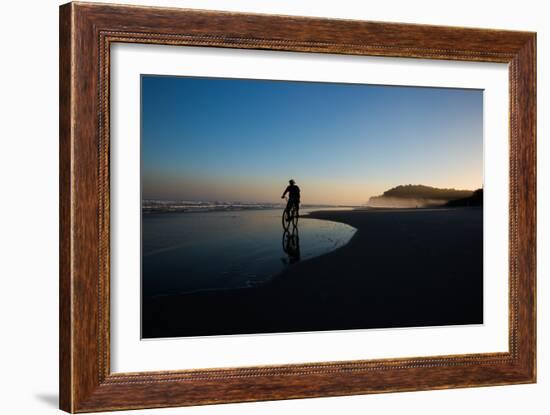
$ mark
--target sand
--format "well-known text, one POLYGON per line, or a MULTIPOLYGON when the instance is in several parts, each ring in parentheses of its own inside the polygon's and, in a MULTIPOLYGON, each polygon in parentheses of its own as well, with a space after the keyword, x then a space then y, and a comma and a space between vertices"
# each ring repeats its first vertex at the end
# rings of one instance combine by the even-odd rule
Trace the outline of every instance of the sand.
POLYGON ((432 209, 384 209, 314 212, 308 217, 347 223, 358 230, 347 245, 325 255, 294 264, 266 284, 256 287, 219 291, 208 291, 157 298, 143 304, 143 338, 331 330, 478 324, 483 323, 483 210, 479 208, 436 208, 432 209))

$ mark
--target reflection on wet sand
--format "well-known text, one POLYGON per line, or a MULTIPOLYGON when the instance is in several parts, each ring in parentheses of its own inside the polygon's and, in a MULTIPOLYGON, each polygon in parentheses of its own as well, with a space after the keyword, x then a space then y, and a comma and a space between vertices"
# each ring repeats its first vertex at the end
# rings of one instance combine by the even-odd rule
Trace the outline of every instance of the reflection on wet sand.
POLYGON ((298 225, 293 225, 288 228, 284 228, 283 235, 282 246, 283 244, 283 251, 287 254, 288 258, 288 263, 291 264, 298 262, 301 259, 300 254, 300 246, 298 229, 298 225))
POLYGON ((331 252, 346 244, 355 232, 355 228, 346 224, 300 216, 298 229, 289 224, 287 232, 281 232, 281 209, 268 209, 225 212, 143 214, 142 262, 142 291, 144 299, 155 297, 208 290, 243 288, 263 284, 284 270, 288 265, 331 252))

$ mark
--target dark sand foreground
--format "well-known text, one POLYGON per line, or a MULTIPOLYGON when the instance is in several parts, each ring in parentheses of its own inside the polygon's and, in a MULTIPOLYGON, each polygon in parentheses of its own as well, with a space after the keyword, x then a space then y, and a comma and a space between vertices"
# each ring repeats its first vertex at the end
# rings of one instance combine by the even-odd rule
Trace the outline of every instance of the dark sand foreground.
POLYGON ((435 209, 392 209, 314 212, 309 217, 346 223, 358 229, 351 241, 345 246, 328 254, 295 264, 268 283, 257 287, 220 291, 208 291, 157 298, 142 305, 143 338, 332 330, 425 326, 475 324, 483 323, 483 210, 479 208, 435 209))

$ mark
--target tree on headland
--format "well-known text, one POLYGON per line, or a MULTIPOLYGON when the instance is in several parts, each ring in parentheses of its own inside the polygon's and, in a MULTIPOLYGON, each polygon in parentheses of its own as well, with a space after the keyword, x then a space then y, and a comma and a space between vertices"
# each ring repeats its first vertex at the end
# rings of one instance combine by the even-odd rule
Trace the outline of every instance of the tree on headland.
POLYGON ((428 186, 407 184, 409 185, 401 185, 384 192, 382 196, 387 197, 414 198, 440 200, 450 200, 468 197, 472 195, 474 191, 468 190, 459 190, 452 188, 439 188, 428 186))

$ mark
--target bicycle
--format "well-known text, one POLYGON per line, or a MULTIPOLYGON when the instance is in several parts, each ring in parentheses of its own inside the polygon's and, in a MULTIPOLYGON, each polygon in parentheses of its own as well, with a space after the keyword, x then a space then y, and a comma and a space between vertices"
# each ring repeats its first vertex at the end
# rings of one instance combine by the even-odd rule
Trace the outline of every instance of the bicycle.
POLYGON ((287 206, 285 208, 283 212, 282 219, 282 224, 284 229, 287 230, 292 223, 293 227, 297 227, 299 214, 298 212, 298 208, 297 204, 292 204, 289 208, 288 203, 288 198, 284 198, 287 202, 287 206))

